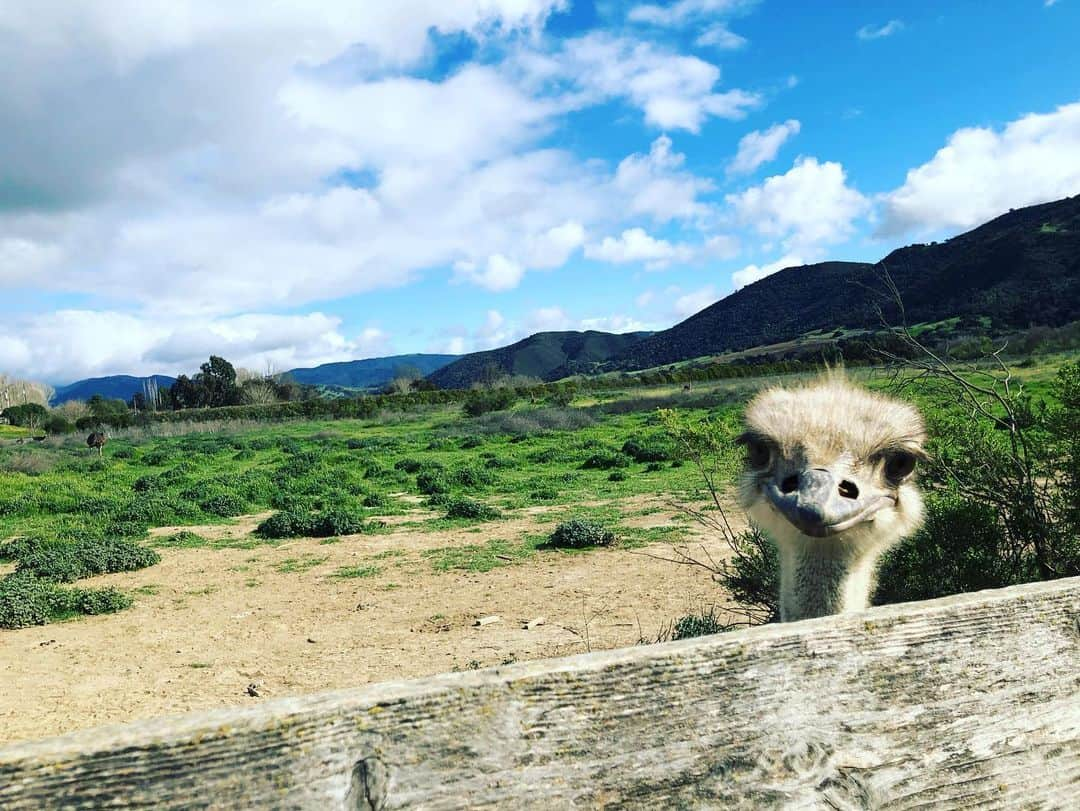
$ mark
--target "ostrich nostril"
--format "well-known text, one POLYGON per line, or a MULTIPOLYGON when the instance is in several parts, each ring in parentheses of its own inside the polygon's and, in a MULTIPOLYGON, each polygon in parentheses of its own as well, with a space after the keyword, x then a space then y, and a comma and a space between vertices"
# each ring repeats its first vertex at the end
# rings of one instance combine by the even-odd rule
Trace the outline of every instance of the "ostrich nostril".
POLYGON ((794 492, 798 486, 798 477, 793 475, 782 480, 780 487, 782 493, 787 494, 794 492))
POLYGON ((859 492, 858 488, 855 483, 848 480, 843 480, 839 486, 839 492, 842 497, 850 499, 854 499, 858 498, 859 492))

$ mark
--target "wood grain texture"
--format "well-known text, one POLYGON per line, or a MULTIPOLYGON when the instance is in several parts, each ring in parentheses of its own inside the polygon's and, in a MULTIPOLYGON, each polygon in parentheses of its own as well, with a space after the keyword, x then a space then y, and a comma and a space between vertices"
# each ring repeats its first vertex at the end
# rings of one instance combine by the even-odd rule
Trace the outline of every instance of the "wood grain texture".
POLYGON ((677 642, 269 702, 256 707, 212 712, 90 731, 0 749, 0 808, 197 807, 352 809, 360 808, 763 807, 848 809, 1073 808, 1080 793, 1080 577, 677 642))

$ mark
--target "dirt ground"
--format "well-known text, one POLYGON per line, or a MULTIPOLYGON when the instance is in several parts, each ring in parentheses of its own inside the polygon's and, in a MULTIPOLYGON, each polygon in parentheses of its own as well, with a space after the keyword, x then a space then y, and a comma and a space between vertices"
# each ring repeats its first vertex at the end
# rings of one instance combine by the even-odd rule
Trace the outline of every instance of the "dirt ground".
MULTIPOLYGON (((389 534, 345 537, 330 546, 312 538, 249 549, 162 549, 162 563, 145 570, 84 580, 79 585, 113 585, 136 592, 134 607, 116 614, 0 633, 0 742, 55 735, 104 724, 444 672, 637 644, 680 616, 725 600, 705 569, 659 560, 673 556, 671 544, 578 553, 540 552, 522 561, 483 573, 459 571, 436 572, 423 550, 482 543, 496 537, 517 541, 527 534, 551 530, 534 511, 524 517, 439 532, 400 526, 389 534), (332 576, 340 567, 379 566, 375 576, 344 578, 332 576), (502 619, 479 628, 474 621, 491 615, 502 619), (524 622, 543 617, 544 623, 526 630, 524 622)), ((225 527, 188 528, 205 535, 243 537, 253 528, 256 517, 225 527)), ((692 529, 691 549, 723 557, 723 542, 692 529)), ((663 526, 675 518, 669 510, 628 518, 628 525, 663 526)))

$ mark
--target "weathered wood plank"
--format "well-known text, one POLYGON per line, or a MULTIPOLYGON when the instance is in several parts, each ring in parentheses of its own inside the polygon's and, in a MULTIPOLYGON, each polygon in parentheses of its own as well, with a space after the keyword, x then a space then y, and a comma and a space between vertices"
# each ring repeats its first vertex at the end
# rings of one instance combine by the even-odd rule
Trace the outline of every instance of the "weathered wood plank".
POLYGON ((1073 808, 1080 793, 1080 577, 699 639, 270 702, 257 706, 102 729, 0 749, 0 807, 6 809, 123 806, 163 808, 215 807, 350 808, 570 807, 879 808, 1073 808))

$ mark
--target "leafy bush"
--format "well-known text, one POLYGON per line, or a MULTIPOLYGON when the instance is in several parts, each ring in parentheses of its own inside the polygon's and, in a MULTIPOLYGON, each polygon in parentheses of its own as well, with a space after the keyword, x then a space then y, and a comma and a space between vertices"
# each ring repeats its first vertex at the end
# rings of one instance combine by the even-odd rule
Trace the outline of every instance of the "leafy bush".
POLYGON ((385 494, 378 492, 371 492, 365 496, 362 503, 364 507, 374 509, 384 509, 389 506, 389 499, 385 494))
POLYGON ((672 456, 672 451, 670 447, 655 440, 632 439, 626 441, 622 447, 622 453, 630 457, 635 461, 641 463, 655 463, 669 460, 672 456))
POLYGON ((473 449, 482 446, 484 442, 483 438, 474 435, 470 435, 462 438, 460 446, 463 449, 473 449))
POLYGON ((471 391, 464 404, 464 412, 471 417, 477 417, 490 412, 505 410, 511 407, 517 399, 515 391, 507 386, 490 389, 484 389, 471 391))
POLYGON ((430 495, 449 492, 450 487, 445 475, 442 471, 432 470, 420 473, 416 479, 417 487, 421 494, 430 495))
POLYGON ((122 538, 85 538, 69 543, 45 543, 19 557, 16 571, 28 573, 40 578, 57 582, 70 582, 94 575, 141 569, 158 563, 161 557, 153 550, 122 538))
POLYGON ((247 504, 242 498, 231 493, 218 493, 202 501, 199 505, 204 512, 221 517, 232 517, 244 514, 247 510, 247 504))
POLYGON ((491 485, 495 482, 495 477, 490 470, 484 468, 473 466, 464 466, 453 471, 451 475, 451 479, 453 483, 468 489, 491 485))
POLYGON ((363 515, 340 509, 333 509, 318 513, 295 511, 276 513, 265 520, 257 527, 256 534, 263 538, 274 539, 297 537, 329 537, 363 532, 366 528, 363 515))
POLYGON ((697 614, 686 615, 676 620, 671 629, 671 639, 676 640, 692 638, 719 633, 728 630, 728 625, 722 622, 716 613, 715 607, 710 607, 697 614))
POLYGON ((628 474, 623 470, 614 470, 608 475, 608 480, 614 482, 619 482, 624 481, 628 479, 628 474))
POLYGON ((602 451, 591 455, 580 465, 584 469, 599 469, 604 470, 629 466, 632 459, 628 456, 619 452, 602 451))
MULTIPOLYGON (((1002 587, 1016 581, 1008 563, 1009 554, 994 513, 985 505, 952 493, 928 494, 925 524, 921 530, 890 551, 883 559, 879 571, 875 603, 891 603, 930 599, 966 591, 1002 587)), ((1035 572, 1025 572, 1026 579, 1037 579, 1035 572)))
POLYGON ((466 498, 452 498, 446 502, 446 517, 452 519, 463 519, 487 521, 500 518, 501 514, 498 510, 481 502, 466 498))
POLYGON ((0 579, 0 628, 11 629, 44 624, 50 621, 55 613, 54 606, 58 589, 54 584, 41 580, 27 573, 15 573, 0 579))
POLYGON ((415 474, 420 472, 425 466, 421 461, 410 457, 405 457, 397 461, 394 465, 395 470, 403 471, 410 474, 415 474))
POLYGON ((558 525, 548 540, 550 547, 576 549, 613 545, 616 539, 615 535, 598 522, 584 519, 573 519, 558 525))

